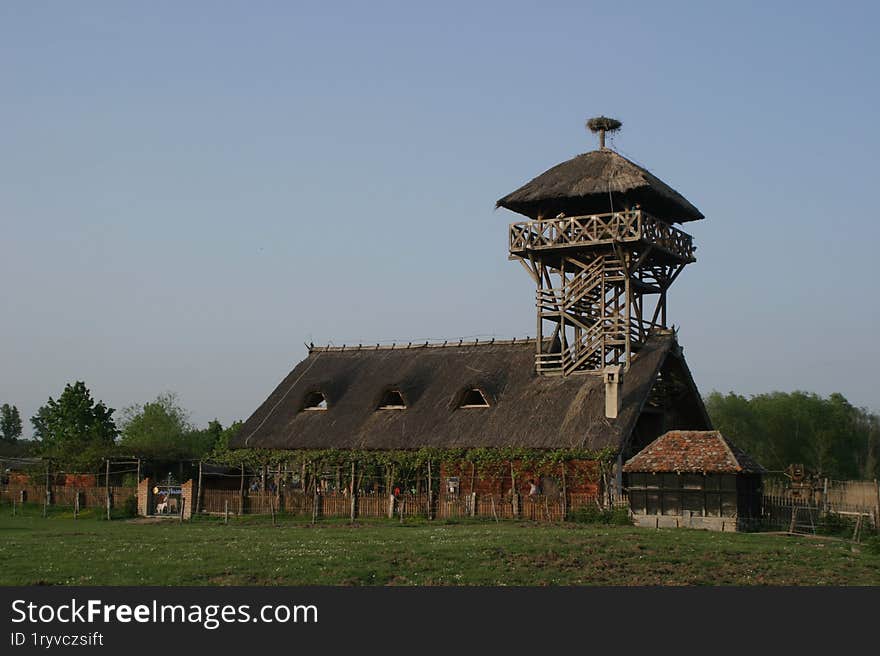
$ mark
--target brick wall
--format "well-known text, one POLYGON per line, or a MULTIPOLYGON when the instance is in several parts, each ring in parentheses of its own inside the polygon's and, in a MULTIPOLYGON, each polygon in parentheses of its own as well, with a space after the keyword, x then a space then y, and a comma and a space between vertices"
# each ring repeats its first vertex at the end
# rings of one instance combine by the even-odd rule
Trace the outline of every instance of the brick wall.
POLYGON ((144 516, 148 515, 152 499, 152 483, 150 478, 144 478, 139 482, 137 489, 138 513, 139 516, 144 516))
POLYGON ((191 479, 181 485, 181 497, 183 505, 183 519, 187 520, 191 518, 196 499, 195 498, 196 487, 192 479, 191 479))
POLYGON ((516 488, 520 495, 527 496, 530 489, 528 482, 531 479, 539 481, 548 493, 561 492, 564 470, 565 489, 568 494, 582 494, 595 495, 599 494, 601 477, 598 462, 591 460, 577 460, 540 468, 540 471, 523 465, 518 461, 496 465, 475 465, 467 462, 447 464, 442 464, 440 469, 441 485, 440 491, 441 497, 447 493, 447 478, 452 477, 459 477, 459 496, 474 493, 485 495, 508 495, 512 489, 511 463, 516 471, 516 488))

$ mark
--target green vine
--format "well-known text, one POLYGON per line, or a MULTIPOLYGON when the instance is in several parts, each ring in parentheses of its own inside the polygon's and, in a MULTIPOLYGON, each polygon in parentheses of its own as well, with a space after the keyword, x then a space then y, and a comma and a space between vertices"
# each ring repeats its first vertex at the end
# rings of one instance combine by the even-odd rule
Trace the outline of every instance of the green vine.
POLYGON ((293 450, 243 449, 236 450, 222 449, 214 452, 207 460, 217 464, 255 469, 265 466, 271 467, 293 463, 309 463, 313 466, 322 468, 348 466, 353 462, 359 467, 396 468, 401 471, 424 468, 429 462, 435 464, 473 464, 480 473, 517 462, 519 471, 551 472, 563 463, 580 460, 589 460, 609 464, 616 458, 616 451, 611 448, 596 450, 576 448, 538 449, 517 447, 481 448, 438 448, 424 447, 416 450, 315 449, 293 450))

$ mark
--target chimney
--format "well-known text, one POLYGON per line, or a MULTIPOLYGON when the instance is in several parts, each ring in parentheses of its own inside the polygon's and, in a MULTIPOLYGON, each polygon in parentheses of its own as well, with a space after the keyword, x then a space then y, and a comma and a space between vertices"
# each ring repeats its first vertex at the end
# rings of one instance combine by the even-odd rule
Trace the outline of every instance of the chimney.
POLYGON ((609 365, 604 368, 603 373, 603 377, 605 389, 605 417, 611 419, 617 419, 621 408, 621 397, 620 390, 623 365, 609 365))

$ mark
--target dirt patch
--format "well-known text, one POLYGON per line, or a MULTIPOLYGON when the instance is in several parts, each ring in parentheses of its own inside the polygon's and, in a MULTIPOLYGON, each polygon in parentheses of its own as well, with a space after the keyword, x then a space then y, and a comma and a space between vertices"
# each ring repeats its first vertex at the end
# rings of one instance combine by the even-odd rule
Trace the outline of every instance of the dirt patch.
POLYGON ((149 517, 139 517, 127 520, 124 521, 129 524, 157 524, 177 520, 177 517, 159 517, 151 516, 149 517))

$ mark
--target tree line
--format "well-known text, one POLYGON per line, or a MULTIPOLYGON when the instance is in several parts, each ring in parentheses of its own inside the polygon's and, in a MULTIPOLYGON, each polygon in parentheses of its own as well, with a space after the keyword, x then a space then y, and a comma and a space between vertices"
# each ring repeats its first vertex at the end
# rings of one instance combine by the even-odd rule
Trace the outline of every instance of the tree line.
POLYGON ((826 397, 803 391, 774 392, 747 397, 731 392, 725 395, 713 391, 705 400, 706 407, 715 428, 770 471, 783 471, 792 463, 802 463, 810 473, 839 480, 858 479, 868 480, 880 477, 878 458, 880 454, 880 417, 864 408, 854 407, 842 394, 833 393, 826 397))
MULTIPOLYGON (((115 410, 94 399, 83 381, 66 385, 58 400, 51 398, 31 418, 34 440, 21 440, 22 422, 18 408, 7 403, 0 406, 0 455, 32 455, 52 459, 59 467, 72 471, 94 471, 106 457, 129 456, 166 462, 202 459, 235 460, 227 445, 242 423, 238 421, 225 428, 215 419, 205 427, 196 427, 173 393, 163 393, 150 402, 124 407, 117 422, 115 410)), ((880 476, 880 417, 863 408, 853 406, 838 392, 825 397, 812 393, 797 391, 744 396, 733 393, 712 392, 704 401, 714 427, 770 471, 781 471, 793 463, 803 463, 810 472, 838 479, 872 479, 880 476)))
POLYGON ((240 421, 225 428, 215 419, 202 429, 190 421, 189 413, 181 407, 175 394, 168 392, 147 403, 131 405, 123 409, 117 423, 115 409, 109 407, 102 401, 96 401, 83 381, 67 385, 57 399, 51 397, 30 419, 33 429, 33 440, 21 440, 21 421, 18 409, 7 404, 0 408, 0 439, 6 455, 35 456, 49 459, 60 469, 71 471, 94 471, 108 457, 135 457, 147 460, 170 462, 207 458, 215 451, 225 451, 229 438, 239 429, 240 421), (13 429, 6 433, 7 414, 13 429))

